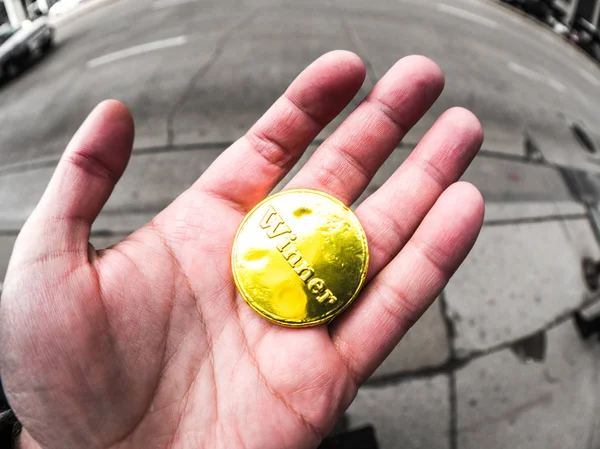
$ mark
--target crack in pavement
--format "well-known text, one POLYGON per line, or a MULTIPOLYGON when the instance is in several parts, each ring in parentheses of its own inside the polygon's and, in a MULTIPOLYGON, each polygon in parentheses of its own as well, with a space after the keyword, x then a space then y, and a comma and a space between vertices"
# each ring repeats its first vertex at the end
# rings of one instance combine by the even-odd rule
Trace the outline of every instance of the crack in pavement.
POLYGON ((216 43, 215 48, 208 61, 204 63, 190 79, 186 87, 178 99, 170 109, 167 115, 167 137, 166 148, 173 148, 175 141, 175 135, 174 124, 177 113, 184 107, 200 80, 206 75, 219 59, 224 52, 226 44, 231 38, 245 27, 247 23, 251 21, 257 13, 259 9, 254 9, 242 19, 235 23, 233 26, 223 33, 216 43))
MULTIPOLYGON (((457 389, 455 369, 452 369, 449 375, 449 386, 448 390, 449 394, 449 444, 449 449, 457 449, 458 445, 458 412, 457 389)), ((455 325, 448 312, 448 306, 445 292, 442 292, 439 297, 442 318, 445 326, 448 341, 449 355, 449 361, 456 360, 455 340, 456 332, 455 325)))
POLYGON ((346 13, 347 11, 338 5, 335 0, 330 0, 332 5, 340 12, 341 18, 342 26, 348 38, 365 65, 368 79, 371 81, 372 87, 376 85, 379 79, 368 56, 363 43, 355 29, 348 21, 346 17, 346 13))
POLYGON ((476 431, 483 427, 496 424, 496 423, 508 420, 510 422, 516 422, 520 416, 530 410, 538 407, 552 404, 553 398, 553 394, 549 392, 538 395, 538 396, 532 399, 524 402, 511 408, 505 412, 491 418, 483 418, 467 426, 462 427, 459 429, 460 433, 468 433, 476 431))
MULTIPOLYGON (((365 383, 369 386, 374 387, 392 385, 397 385, 409 381, 417 379, 427 379, 441 374, 451 376, 458 370, 483 357, 511 348, 514 344, 535 334, 542 332, 548 332, 573 318, 573 311, 585 308, 597 300, 595 296, 586 299, 575 309, 563 313, 545 325, 526 335, 499 344, 483 350, 473 351, 463 355, 456 354, 453 343, 454 339, 453 334, 449 335, 450 349, 450 356, 446 362, 436 367, 431 367, 392 374, 373 380, 369 380, 365 383)), ((446 316, 445 308, 444 306, 443 311, 444 320, 448 326, 450 322, 450 329, 455 329, 452 320, 446 316)), ((445 293, 441 293, 440 298, 445 298, 445 293)), ((600 404, 597 405, 600 413, 600 404)), ((596 381, 600 384, 600 378, 596 381)))
POLYGON ((536 217, 516 218, 504 219, 490 220, 483 223, 483 227, 490 227, 523 224, 532 224, 550 222, 560 222, 561 226, 566 229, 565 226, 565 222, 571 220, 588 220, 588 215, 583 213, 561 214, 556 214, 536 217))

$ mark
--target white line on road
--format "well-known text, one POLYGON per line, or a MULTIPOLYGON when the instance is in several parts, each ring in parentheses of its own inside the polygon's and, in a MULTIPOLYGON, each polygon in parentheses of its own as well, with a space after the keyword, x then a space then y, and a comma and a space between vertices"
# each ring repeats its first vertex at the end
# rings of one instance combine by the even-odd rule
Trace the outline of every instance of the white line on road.
POLYGON ((566 88, 563 84, 556 80, 536 71, 513 62, 509 62, 508 66, 509 70, 520 75, 528 78, 532 80, 541 82, 554 89, 560 92, 566 91, 566 88))
POLYGON ((537 81, 543 81, 545 77, 541 74, 535 71, 522 66, 513 62, 509 62, 508 66, 510 70, 516 73, 537 81))
POLYGON ((557 80, 552 78, 548 77, 546 81, 548 85, 554 89, 559 92, 565 92, 566 90, 566 86, 557 80))
POLYGON ((157 0, 152 4, 153 9, 160 9, 179 5, 189 3, 195 2, 197 0, 157 0))
POLYGON ((465 19, 478 24, 494 29, 498 27, 498 23, 492 20, 466 10, 441 3, 436 6, 437 10, 441 12, 465 19))
POLYGON ((580 75, 584 78, 591 84, 595 86, 600 86, 600 82, 597 77, 587 71, 583 69, 579 69, 579 71, 580 75))
POLYGON ((144 44, 124 49, 98 57, 87 62, 87 68, 93 68, 130 57, 162 49, 184 45, 188 42, 186 36, 179 36, 158 41, 151 42, 144 44))

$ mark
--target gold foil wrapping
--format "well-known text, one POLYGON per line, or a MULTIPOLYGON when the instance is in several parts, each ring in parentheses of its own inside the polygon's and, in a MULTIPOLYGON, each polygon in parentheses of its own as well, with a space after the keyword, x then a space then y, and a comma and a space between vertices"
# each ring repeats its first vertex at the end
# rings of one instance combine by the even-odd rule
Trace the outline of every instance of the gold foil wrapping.
POLYGON ((235 282, 241 294, 249 305, 264 318, 283 326, 298 327, 312 326, 329 321, 346 309, 357 296, 365 280, 368 264, 368 249, 365 233, 359 221, 352 211, 337 199, 320 191, 305 189, 283 191, 269 197, 248 213, 237 232, 232 251, 232 268, 235 282))

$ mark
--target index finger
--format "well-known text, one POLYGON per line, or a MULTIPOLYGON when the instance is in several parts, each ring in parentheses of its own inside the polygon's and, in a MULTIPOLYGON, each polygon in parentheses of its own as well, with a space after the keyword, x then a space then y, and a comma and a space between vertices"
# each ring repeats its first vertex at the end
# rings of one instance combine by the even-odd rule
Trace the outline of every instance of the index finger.
POLYGON ((308 145, 329 122, 338 115, 357 93, 365 78, 365 66, 357 55, 346 51, 335 51, 326 54, 315 61, 299 75, 286 91, 246 134, 223 153, 206 171, 193 188, 212 196, 224 200, 237 209, 245 213, 266 196, 298 160, 308 145))

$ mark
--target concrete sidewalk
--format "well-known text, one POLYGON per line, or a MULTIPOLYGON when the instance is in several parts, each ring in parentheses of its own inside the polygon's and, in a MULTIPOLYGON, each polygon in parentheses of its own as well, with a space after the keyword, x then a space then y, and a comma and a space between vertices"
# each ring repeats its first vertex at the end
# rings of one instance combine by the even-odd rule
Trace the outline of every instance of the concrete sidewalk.
MULTIPOLYGON (((348 413, 350 428, 368 424, 374 425, 382 448, 507 448, 521 447, 551 449, 577 448, 596 449, 600 446, 600 436, 594 429, 600 425, 598 371, 600 367, 600 344, 594 341, 584 342, 578 337, 570 315, 594 298, 585 289, 580 264, 583 257, 600 258, 600 251, 584 205, 573 200, 558 168, 530 162, 524 157, 508 160, 500 155, 488 154, 478 157, 464 178, 478 185, 487 201, 486 222, 474 250, 434 306, 425 314, 361 391, 348 413), (519 351, 530 341, 538 342, 543 349, 540 355, 519 351)), ((202 148, 160 153, 137 153, 97 224, 91 241, 97 248, 106 247, 149 220, 151 216, 193 182, 222 150, 202 148)), ((0 175, 0 192, 12 192, 0 196, 2 210, 31 210, 50 177, 53 167, 0 175)), ((374 191, 409 154, 410 148, 399 148, 377 175, 367 191, 374 191)), ((4 234, 0 236, 0 279, 16 234, 4 220, 4 234)), ((14 217, 14 231, 25 216, 14 217)))

